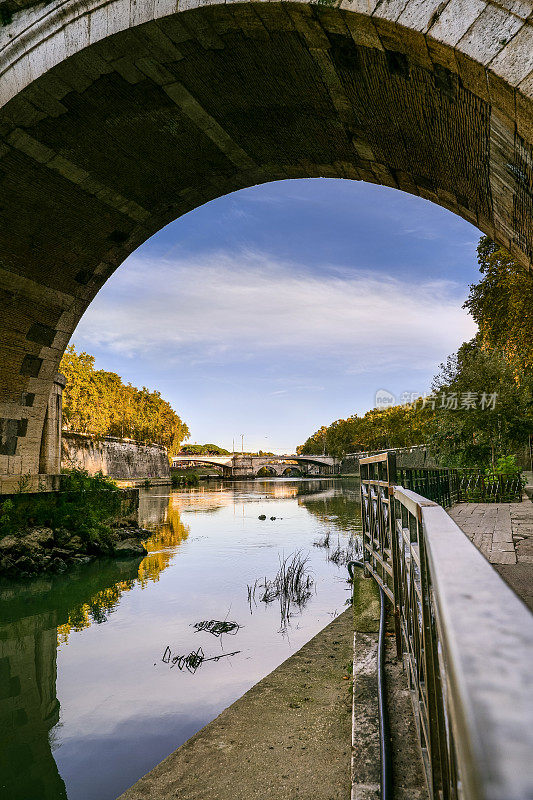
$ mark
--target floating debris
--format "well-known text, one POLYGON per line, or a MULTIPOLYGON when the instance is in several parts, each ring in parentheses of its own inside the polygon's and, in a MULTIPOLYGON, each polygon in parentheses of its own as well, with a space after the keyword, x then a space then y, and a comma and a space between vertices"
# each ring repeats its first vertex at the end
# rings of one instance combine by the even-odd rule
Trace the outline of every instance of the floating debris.
POLYGON ((235 635, 242 626, 235 622, 229 621, 223 621, 212 620, 208 621, 203 621, 195 623, 193 626, 197 632, 206 631, 219 638, 223 634, 235 635))
POLYGON ((233 656, 242 651, 236 651, 229 653, 223 653, 219 655, 211 657, 206 657, 201 646, 197 651, 193 651, 186 655, 180 655, 172 656, 172 652, 169 646, 167 646, 163 655, 162 660, 165 664, 170 664, 172 669, 176 665, 181 672, 184 668, 193 675, 201 665, 208 661, 218 661, 223 658, 233 656))

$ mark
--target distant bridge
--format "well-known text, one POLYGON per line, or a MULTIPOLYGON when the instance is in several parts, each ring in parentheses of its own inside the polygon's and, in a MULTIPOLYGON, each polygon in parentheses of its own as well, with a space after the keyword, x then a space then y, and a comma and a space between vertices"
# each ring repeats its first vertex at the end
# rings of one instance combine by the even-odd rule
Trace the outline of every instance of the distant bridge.
POLYGON ((338 474, 340 470, 340 460, 327 456, 305 455, 251 456, 244 454, 236 454, 227 456, 187 455, 174 456, 172 460, 174 468, 189 464, 203 464, 222 468, 224 475, 228 477, 244 478, 257 477, 259 472, 265 471, 271 475, 277 477, 289 474, 294 468, 306 475, 313 475, 326 476, 338 474))

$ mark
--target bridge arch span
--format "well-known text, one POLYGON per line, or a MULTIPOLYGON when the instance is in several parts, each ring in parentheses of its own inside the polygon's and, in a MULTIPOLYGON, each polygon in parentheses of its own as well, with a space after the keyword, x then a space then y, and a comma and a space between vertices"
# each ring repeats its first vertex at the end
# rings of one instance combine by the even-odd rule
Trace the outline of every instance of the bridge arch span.
POLYGON ((338 177, 378 183, 422 196, 466 218, 512 252, 528 268, 533 258, 533 33, 531 0, 508 6, 492 0, 464 7, 455 0, 406 0, 397 4, 371 0, 343 0, 338 7, 297 2, 184 2, 112 0, 55 0, 45 5, 9 0, 2 6, 14 14, 0 30, 0 306, 0 474, 37 472, 44 417, 60 357, 79 319, 106 279, 139 245, 168 222, 217 196, 262 182, 299 177, 338 177))
POLYGON ((301 475, 301 470, 299 467, 295 466, 288 466, 283 470, 282 475, 284 477, 297 477, 301 475))
POLYGON ((262 466, 258 469, 256 473, 256 477, 260 478, 265 477, 279 477, 280 472, 275 465, 267 464, 262 466))

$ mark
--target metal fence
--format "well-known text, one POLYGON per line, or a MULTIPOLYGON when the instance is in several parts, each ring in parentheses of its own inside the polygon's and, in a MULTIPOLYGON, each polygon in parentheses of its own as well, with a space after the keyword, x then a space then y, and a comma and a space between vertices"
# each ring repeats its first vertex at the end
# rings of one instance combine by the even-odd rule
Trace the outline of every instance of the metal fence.
POLYGON ((523 486, 521 475, 517 473, 512 475, 498 475, 482 469, 413 468, 397 468, 397 475, 398 484, 427 498, 447 508, 457 502, 481 502, 485 503, 496 502, 520 502, 522 498, 523 486))
MULTIPOLYGON (((366 569, 384 590, 394 609, 397 650, 405 665, 430 798, 434 800, 522 800, 533 797, 533 735, 531 721, 533 714, 533 615, 514 594, 438 503, 396 484, 398 477, 394 456, 384 454, 361 461, 361 479, 364 563, 366 569)), ((432 474, 425 486, 449 502, 451 493, 439 484, 445 477, 432 474)))

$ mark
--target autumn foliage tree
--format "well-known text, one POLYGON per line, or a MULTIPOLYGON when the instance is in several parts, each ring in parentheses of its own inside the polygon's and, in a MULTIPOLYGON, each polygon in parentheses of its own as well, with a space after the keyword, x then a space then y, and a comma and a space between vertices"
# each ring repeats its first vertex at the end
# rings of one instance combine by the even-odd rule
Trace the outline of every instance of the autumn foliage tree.
POLYGON ((480 281, 470 286, 469 296, 464 305, 478 325, 478 332, 472 341, 466 342, 441 365, 434 379, 430 396, 413 404, 371 409, 360 418, 356 415, 323 426, 308 438, 298 451, 309 454, 326 453, 340 458, 349 452, 376 450, 428 443, 442 463, 448 465, 486 465, 499 457, 525 452, 533 437, 533 277, 504 250, 486 237, 482 237, 478 246, 478 259, 481 275, 480 281))
POLYGON ((374 408, 361 417, 354 415, 346 419, 339 419, 327 426, 323 426, 308 438, 304 444, 297 448, 299 453, 315 455, 325 453, 341 459, 348 452, 366 451, 410 446, 425 443, 427 435, 427 424, 432 415, 431 406, 421 401, 408 405, 398 405, 385 408, 374 408))
POLYGON ((182 442, 189 437, 189 429, 167 401, 163 399, 158 391, 151 391, 145 387, 140 389, 130 384, 124 384, 120 376, 115 373, 96 369, 94 357, 86 353, 77 353, 73 345, 68 345, 59 368, 67 379, 63 402, 63 423, 68 430, 99 436, 111 436, 132 438, 138 441, 158 443, 167 447, 171 455, 179 452, 182 442))

